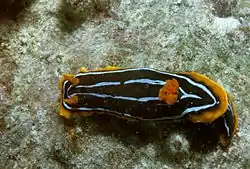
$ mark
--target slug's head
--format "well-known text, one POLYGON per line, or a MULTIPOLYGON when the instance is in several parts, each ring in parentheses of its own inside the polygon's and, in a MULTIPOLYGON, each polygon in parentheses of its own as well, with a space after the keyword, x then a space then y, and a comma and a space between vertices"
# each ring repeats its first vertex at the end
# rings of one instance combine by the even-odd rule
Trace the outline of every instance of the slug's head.
POLYGON ((71 112, 65 107, 65 103, 70 102, 68 103, 78 102, 77 97, 72 97, 72 98, 65 99, 65 97, 67 98, 66 93, 67 92, 65 92, 70 85, 77 85, 79 83, 79 79, 75 78, 74 75, 68 74, 64 74, 61 78, 59 82, 58 86, 60 90, 60 99, 59 114, 64 117, 68 119, 71 117, 71 112))

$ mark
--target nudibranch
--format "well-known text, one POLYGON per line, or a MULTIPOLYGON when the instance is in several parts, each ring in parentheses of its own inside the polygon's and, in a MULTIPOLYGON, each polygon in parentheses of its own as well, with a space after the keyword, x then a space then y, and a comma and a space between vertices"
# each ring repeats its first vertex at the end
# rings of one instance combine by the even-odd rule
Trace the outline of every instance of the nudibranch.
POLYGON ((59 87, 61 91, 60 106, 59 112, 62 117, 69 118, 74 114, 79 114, 84 116, 88 116, 94 113, 105 113, 123 118, 152 121, 167 120, 178 120, 187 119, 194 123, 216 123, 221 131, 220 137, 220 141, 223 146, 227 146, 231 139, 236 132, 238 125, 237 114, 232 100, 224 89, 217 83, 205 76, 195 72, 190 72, 170 73, 147 68, 122 69, 118 67, 107 67, 88 72, 86 68, 81 68, 79 73, 75 75, 69 74, 64 74, 59 83, 59 87))

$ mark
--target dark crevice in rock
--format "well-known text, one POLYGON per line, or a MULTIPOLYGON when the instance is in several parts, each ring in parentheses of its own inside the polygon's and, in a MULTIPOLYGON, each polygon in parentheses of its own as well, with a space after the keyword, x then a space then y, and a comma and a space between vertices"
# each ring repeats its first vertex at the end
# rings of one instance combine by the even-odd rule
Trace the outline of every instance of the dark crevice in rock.
POLYGON ((59 24, 60 29, 63 31, 69 32, 79 27, 83 22, 88 21, 95 19, 104 17, 105 18, 112 17, 113 13, 112 14, 111 8, 117 6, 119 3, 119 1, 113 0, 65 0, 61 0, 61 6, 57 14, 56 14, 60 23, 59 24))
POLYGON ((209 0, 209 2, 211 2, 213 6, 213 11, 214 15, 218 16, 219 17, 227 17, 231 16, 239 1, 240 0, 209 0))
POLYGON ((22 10, 23 12, 24 8, 28 7, 36 0, 1 0, 0 3, 0 21, 8 20, 12 20, 16 21, 17 19, 17 18, 21 12, 22 10))

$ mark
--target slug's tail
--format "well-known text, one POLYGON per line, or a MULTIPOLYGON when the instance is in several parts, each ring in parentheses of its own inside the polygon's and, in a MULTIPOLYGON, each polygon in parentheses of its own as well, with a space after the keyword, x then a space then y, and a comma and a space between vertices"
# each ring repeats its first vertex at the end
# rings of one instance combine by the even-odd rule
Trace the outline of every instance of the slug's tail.
POLYGON ((223 147, 227 147, 230 144, 233 137, 236 133, 238 128, 238 117, 235 106, 234 105, 231 97, 228 94, 228 106, 227 110, 223 116, 222 116, 217 120, 221 120, 220 121, 218 125, 220 126, 218 126, 221 132, 219 136, 219 138, 220 142, 223 147))

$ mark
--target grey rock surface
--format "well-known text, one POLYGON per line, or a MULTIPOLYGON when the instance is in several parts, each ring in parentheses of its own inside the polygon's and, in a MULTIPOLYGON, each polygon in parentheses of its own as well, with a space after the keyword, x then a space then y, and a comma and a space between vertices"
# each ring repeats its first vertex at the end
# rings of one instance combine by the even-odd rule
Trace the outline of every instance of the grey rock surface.
POLYGON ((5 21, 0 23, 0 168, 6 169, 21 168, 42 168, 46 169, 77 168, 136 168, 205 168, 231 169, 250 168, 250 51, 250 4, 248 0, 236 1, 232 0, 228 1, 199 0, 87 0, 40 0, 35 1, 21 12, 16 21, 5 21), (81 66, 91 69, 102 67, 110 65, 124 67, 148 67, 171 72, 186 71, 196 71, 211 77, 224 87, 233 97, 239 116, 239 130, 228 150, 223 150, 218 144, 211 146, 209 140, 214 135, 210 133, 208 138, 203 139, 193 136, 192 130, 182 125, 160 123, 140 124, 106 116, 96 116, 85 118, 75 118, 72 122, 64 121, 58 114, 58 101, 59 96, 58 83, 59 77, 64 73, 76 73, 81 66), (220 8, 222 4, 226 4, 226 8, 220 8))

